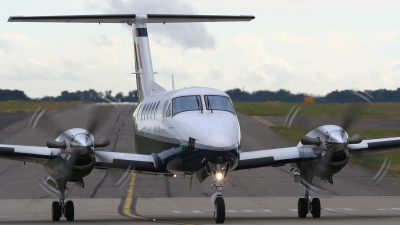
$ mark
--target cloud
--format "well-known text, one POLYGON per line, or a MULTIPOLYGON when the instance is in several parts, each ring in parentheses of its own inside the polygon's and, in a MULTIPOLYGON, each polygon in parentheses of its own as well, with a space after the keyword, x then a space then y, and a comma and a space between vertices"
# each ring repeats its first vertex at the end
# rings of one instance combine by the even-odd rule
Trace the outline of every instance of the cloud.
POLYGON ((105 36, 104 35, 100 35, 98 39, 94 41, 94 43, 100 46, 102 46, 111 47, 113 44, 113 42, 105 36))
POLYGON ((209 71, 210 74, 213 79, 218 79, 222 78, 224 74, 219 70, 214 68, 211 68, 209 71))
POLYGON ((6 41, 7 40, 1 39, 0 40, 0 50, 2 50, 6 53, 9 53, 9 47, 6 41))
MULTIPOLYGON (((170 43, 180 45, 186 48, 191 48, 212 49, 215 45, 214 37, 208 33, 203 23, 183 23, 179 24, 168 24, 164 25, 158 24, 150 24, 149 35, 155 39, 158 43, 168 44, 170 43)), ((151 14, 197 14, 190 3, 180 0, 168 1, 148 0, 144 1, 138 0, 130 0, 126 1, 120 0, 111 0, 106 11, 117 14, 142 12, 151 14)), ((97 8, 104 7, 94 3, 88 4, 87 7, 97 8)))

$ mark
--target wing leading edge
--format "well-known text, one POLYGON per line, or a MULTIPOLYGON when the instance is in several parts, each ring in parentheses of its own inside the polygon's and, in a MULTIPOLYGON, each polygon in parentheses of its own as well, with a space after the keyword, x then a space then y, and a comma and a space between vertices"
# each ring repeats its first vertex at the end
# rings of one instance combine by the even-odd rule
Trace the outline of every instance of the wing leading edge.
MULTIPOLYGON (((130 24, 136 20, 136 14, 104 14, 102 15, 70 15, 48 16, 10 16, 7 22, 59 22, 82 23, 126 23, 130 24)), ((169 23, 192 22, 211 22, 244 21, 242 22, 250 21, 256 17, 250 16, 242 15, 238 16, 220 15, 191 15, 169 14, 147 14, 147 23, 169 23)))
POLYGON ((308 147, 287 147, 289 148, 284 148, 265 150, 261 150, 249 152, 242 152, 240 155, 240 159, 238 165, 235 170, 249 169, 253 168, 273 166, 280 166, 285 164, 290 163, 301 161, 309 161, 318 158, 322 153, 319 149, 308 147))
POLYGON ((355 154, 368 154, 380 152, 393 151, 400 150, 400 137, 394 137, 392 138, 387 138, 375 139, 363 140, 361 143, 357 144, 352 144, 348 145, 349 152, 355 154))
POLYGON ((30 162, 35 162, 43 164, 45 164, 50 160, 59 157, 55 151, 49 148, 45 147, 31 146, 9 145, 4 145, 0 144, 0 158, 19 161, 30 162))

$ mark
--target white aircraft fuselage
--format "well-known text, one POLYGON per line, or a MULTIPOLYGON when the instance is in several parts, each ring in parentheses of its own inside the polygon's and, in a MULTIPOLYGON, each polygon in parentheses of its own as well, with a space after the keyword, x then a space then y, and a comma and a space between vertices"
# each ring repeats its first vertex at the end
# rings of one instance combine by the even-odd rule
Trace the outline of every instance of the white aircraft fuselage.
POLYGON ((226 93, 212 88, 191 87, 178 90, 164 92, 152 95, 144 99, 137 108, 133 115, 135 127, 135 140, 137 152, 141 154, 153 154, 156 163, 157 172, 184 173, 192 174, 210 162, 215 164, 228 163, 229 170, 234 169, 238 163, 240 152, 240 129, 237 117, 229 97, 226 93), (215 105, 218 101, 213 101, 212 98, 222 100, 225 105, 215 105), (179 104, 183 104, 182 109, 179 104))

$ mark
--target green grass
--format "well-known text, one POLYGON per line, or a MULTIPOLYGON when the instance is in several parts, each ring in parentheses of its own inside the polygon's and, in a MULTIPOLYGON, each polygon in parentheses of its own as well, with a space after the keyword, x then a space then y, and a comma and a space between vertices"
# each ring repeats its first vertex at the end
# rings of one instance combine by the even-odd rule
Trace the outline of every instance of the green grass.
MULTIPOLYGON (((386 157, 391 161, 391 165, 388 171, 388 173, 393 175, 400 176, 400 151, 396 151, 390 152, 379 153, 361 156, 362 157, 352 156, 350 159, 350 163, 365 166, 376 170, 380 169, 380 168, 386 157)), ((356 133, 360 133, 364 139, 386 138, 389 137, 400 137, 400 129, 368 129, 361 131, 349 131, 349 137, 356 133)), ((282 126, 272 127, 276 132, 280 134, 286 139, 296 144, 299 142, 301 137, 309 132, 304 129, 296 127, 289 128, 282 126)))
POLYGON ((67 107, 79 104, 84 104, 89 102, 79 101, 68 101, 64 102, 44 101, 8 101, 6 102, 0 102, 0 112, 33 112, 37 110, 40 107, 46 108, 48 110, 67 107))
MULTIPOLYGON (((343 116, 346 111, 349 107, 349 103, 345 103, 341 104, 339 103, 309 104, 299 103, 301 104, 288 103, 276 102, 278 103, 270 102, 234 102, 234 105, 237 111, 244 113, 248 115, 265 115, 282 116, 286 116, 294 105, 297 105, 302 108, 299 112, 299 114, 311 116, 326 116, 339 117, 343 116)), ((379 118, 400 118, 400 103, 374 103, 371 105, 367 103, 351 103, 352 106, 357 109, 363 109, 361 113, 362 117, 379 118)))

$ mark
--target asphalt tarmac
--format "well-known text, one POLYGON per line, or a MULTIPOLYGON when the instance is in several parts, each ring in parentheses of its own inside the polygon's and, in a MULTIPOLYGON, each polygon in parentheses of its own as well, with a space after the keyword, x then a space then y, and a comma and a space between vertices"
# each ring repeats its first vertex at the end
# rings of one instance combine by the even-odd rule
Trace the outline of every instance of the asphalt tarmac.
MULTIPOLYGON (((318 179, 314 179, 315 188, 313 195, 321 198, 322 210, 321 218, 315 219, 309 215, 306 219, 298 219, 297 214, 297 200, 304 195, 304 189, 293 181, 289 166, 255 169, 244 171, 233 172, 227 176, 223 191, 227 212, 225 224, 291 224, 295 223, 344 224, 400 224, 400 179, 386 174, 377 185, 372 179, 377 172, 360 166, 348 165, 339 173, 334 176, 334 185, 320 183, 318 179)), ((210 196, 216 191, 210 186, 211 178, 201 183, 194 179, 191 192, 189 177, 171 178, 141 174, 130 174, 117 185, 124 174, 99 170, 95 170, 85 179, 85 189, 70 184, 66 199, 73 199, 75 206, 75 223, 118 224, 166 223, 179 224, 214 224, 210 196)), ((28 163, 0 160, 0 224, 40 224, 51 223, 51 202, 59 198, 42 183, 46 174, 41 165, 28 163)), ((92 106, 77 106, 72 108, 53 110, 42 115, 34 129, 29 123, 33 115, 22 115, 8 120, 8 124, 2 125, 3 114, 0 114, 0 143, 44 146, 47 140, 56 138, 60 130, 76 127, 86 127, 91 116, 92 106)), ((132 114, 136 105, 123 105, 104 118, 99 129, 94 138, 108 137, 112 144, 103 151, 135 152, 134 143, 132 114)), ((238 114, 241 127, 243 151, 250 151, 291 146, 296 145, 286 141, 271 130, 268 126, 252 117, 238 114)))

